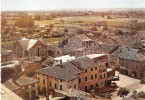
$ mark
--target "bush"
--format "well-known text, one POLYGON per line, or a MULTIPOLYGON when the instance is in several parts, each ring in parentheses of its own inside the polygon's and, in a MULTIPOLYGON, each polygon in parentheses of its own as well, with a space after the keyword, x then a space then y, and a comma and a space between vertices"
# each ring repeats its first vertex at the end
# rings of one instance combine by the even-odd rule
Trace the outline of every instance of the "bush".
POLYGON ((138 97, 141 98, 145 98, 145 92, 142 91, 138 93, 138 97))
POLYGON ((104 94, 104 97, 107 99, 111 99, 111 94, 107 92, 107 93, 104 94))
POLYGON ((129 90, 127 88, 123 87, 121 87, 118 91, 118 95, 121 97, 127 96, 129 92, 129 90))

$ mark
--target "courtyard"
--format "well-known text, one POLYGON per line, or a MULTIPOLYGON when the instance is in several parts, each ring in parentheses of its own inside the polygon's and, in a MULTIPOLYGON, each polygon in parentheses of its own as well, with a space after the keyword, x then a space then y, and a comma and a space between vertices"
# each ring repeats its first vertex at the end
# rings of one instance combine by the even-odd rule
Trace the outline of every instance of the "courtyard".
POLYGON ((116 70, 115 75, 118 76, 119 75, 120 79, 119 81, 113 81, 117 83, 118 88, 116 89, 117 91, 111 93, 112 95, 112 100, 122 100, 122 97, 117 96, 117 92, 120 87, 125 87, 131 92, 126 96, 128 97, 132 96, 133 91, 136 90, 137 92, 137 93, 141 91, 145 91, 145 85, 144 84, 140 84, 140 80, 129 77, 122 74, 119 74, 119 72, 117 71, 116 70))

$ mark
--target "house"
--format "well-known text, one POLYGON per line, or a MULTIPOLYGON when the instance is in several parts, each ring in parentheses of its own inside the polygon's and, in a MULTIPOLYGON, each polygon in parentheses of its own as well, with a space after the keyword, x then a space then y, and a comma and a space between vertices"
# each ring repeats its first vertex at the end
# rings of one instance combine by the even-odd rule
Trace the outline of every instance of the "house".
POLYGON ((46 26, 44 25, 38 25, 37 28, 39 30, 45 30, 46 28, 46 26))
POLYGON ((140 49, 135 49, 131 47, 125 46, 121 46, 123 47, 120 47, 111 54, 111 60, 110 58, 111 63, 114 63, 114 66, 122 71, 123 73, 136 78, 141 78, 142 76, 142 72, 144 71, 145 65, 144 67, 145 63, 145 55, 142 54, 139 50, 140 49))
POLYGON ((44 68, 37 71, 36 70, 37 76, 38 81, 39 79, 39 91, 42 92, 44 93, 42 94, 46 94, 52 89, 67 91, 67 89, 73 88, 78 89, 78 77, 80 76, 78 76, 81 72, 81 70, 73 65, 73 64, 69 62, 65 62, 65 63, 60 64, 49 67, 44 68))
POLYGON ((5 86, 16 94, 20 96, 22 98, 28 100, 29 99, 33 99, 37 97, 38 95, 38 80, 30 78, 26 76, 22 76, 18 78, 14 78, 7 80, 9 81, 4 82, 3 86, 4 85, 5 86))
MULTIPOLYGON (((91 90, 96 90, 96 91, 103 87, 107 86, 105 85, 110 85, 111 81, 112 80, 114 76, 113 74, 111 74, 109 75, 110 70, 108 73, 107 70, 109 67, 108 60, 109 62, 107 55, 105 54, 90 54, 85 56, 77 58, 76 59, 72 61, 72 63, 83 71, 80 75, 79 78, 79 89, 86 92, 91 92, 91 90), (108 75, 110 76, 107 76, 108 75)), ((114 73, 115 75, 115 71, 113 70, 110 71, 114 71, 114 73)))
POLYGON ((63 56, 62 55, 62 49, 56 46, 50 45, 49 44, 47 48, 48 54, 48 56, 55 57, 63 56))
POLYGON ((92 61, 89 57, 84 57, 86 56, 77 58, 73 61, 72 62, 74 65, 82 70, 82 72, 79 76, 79 84, 78 82, 79 86, 78 87, 80 88, 78 89, 86 92, 89 92, 94 89, 100 87, 98 84, 99 80, 99 67, 94 63, 96 62, 92 61))
POLYGON ((28 39, 24 38, 21 40, 16 41, 16 42, 13 46, 13 53, 17 55, 18 57, 22 58, 23 57, 34 56, 38 56, 43 57, 47 56, 47 45, 43 39, 42 38, 34 39, 28 39))
POLYGON ((64 54, 70 53, 71 52, 76 50, 74 49, 83 48, 88 48, 95 45, 96 42, 93 40, 89 38, 84 34, 77 34, 79 35, 75 35, 69 38, 68 39, 68 44, 64 46, 64 54))
POLYGON ((108 55, 106 54, 90 54, 85 56, 89 57, 92 61, 93 60, 96 64, 99 64, 99 68, 100 80, 103 79, 104 82, 105 80, 105 85, 110 85, 112 80, 115 75, 115 69, 113 68, 112 67, 109 62, 110 62, 109 59, 108 55), (104 76, 104 79, 100 77, 104 76), (107 73, 107 77, 106 75, 107 73))

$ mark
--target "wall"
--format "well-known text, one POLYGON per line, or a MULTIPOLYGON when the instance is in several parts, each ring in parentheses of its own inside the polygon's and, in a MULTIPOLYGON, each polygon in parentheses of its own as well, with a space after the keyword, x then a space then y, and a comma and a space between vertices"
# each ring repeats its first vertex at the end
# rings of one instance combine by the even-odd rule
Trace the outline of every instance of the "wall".
POLYGON ((48 53, 47 55, 47 46, 42 43, 39 41, 38 40, 32 48, 31 47, 30 54, 32 56, 37 56, 36 53, 36 49, 37 47, 41 47, 41 52, 40 56, 47 57, 48 53))
POLYGON ((97 65, 97 70, 95 70, 95 67, 91 67, 93 68, 93 71, 91 71, 91 68, 89 68, 87 69, 87 73, 85 73, 85 69, 83 70, 83 74, 82 72, 80 76, 81 82, 79 85, 79 89, 83 91, 85 91, 85 86, 87 86, 87 91, 90 91, 90 85, 93 85, 94 90, 96 87, 96 82, 100 81, 99 80, 99 76, 98 78, 99 74, 99 69, 97 65), (97 78, 95 78, 95 74, 97 74, 97 78), (91 75, 93 75, 93 79, 91 79, 91 75), (85 77, 87 77, 87 81, 85 81, 85 77))
POLYGON ((75 80, 69 81, 70 82, 64 81, 62 79, 62 83, 60 79, 58 79, 51 77, 45 76, 41 74, 37 74, 37 80, 39 77, 40 83, 39 81, 40 90, 41 92, 44 86, 45 86, 45 87, 48 94, 48 90, 53 89, 61 90, 60 89, 60 85, 62 85, 62 89, 63 91, 67 91, 67 89, 72 88, 74 88, 75 83, 76 85, 76 89, 78 89, 78 79, 73 79, 75 80), (43 84, 43 79, 45 79, 45 85, 43 84), (55 87, 55 82, 57 85, 56 89, 55 87), (50 83, 51 81, 51 85, 50 87, 50 83))

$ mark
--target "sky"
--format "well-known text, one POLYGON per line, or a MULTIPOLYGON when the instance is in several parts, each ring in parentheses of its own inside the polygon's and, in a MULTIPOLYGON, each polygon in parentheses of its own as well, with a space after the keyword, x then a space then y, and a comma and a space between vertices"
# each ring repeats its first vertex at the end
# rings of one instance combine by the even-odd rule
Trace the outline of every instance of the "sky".
POLYGON ((85 9, 90 8, 90 9, 95 8, 145 8, 145 0, 1 0, 1 4, 2 10, 50 10, 67 9, 65 8, 70 9, 79 8, 83 9, 81 8, 87 8, 85 9))

